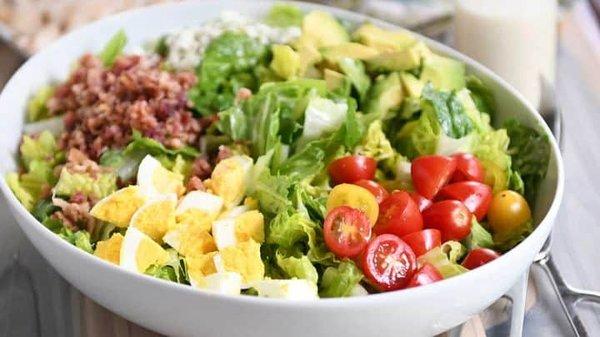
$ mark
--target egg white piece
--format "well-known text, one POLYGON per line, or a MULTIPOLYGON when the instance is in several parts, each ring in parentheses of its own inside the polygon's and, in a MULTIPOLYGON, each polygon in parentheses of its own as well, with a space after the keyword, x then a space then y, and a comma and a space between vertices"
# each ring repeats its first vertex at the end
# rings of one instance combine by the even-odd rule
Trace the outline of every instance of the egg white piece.
POLYGON ((307 280, 301 279, 290 279, 286 280, 266 279, 253 283, 252 287, 256 289, 259 297, 276 298, 303 301, 319 299, 317 285, 307 280))
POLYGON ((198 288, 221 294, 232 295, 239 295, 241 291, 242 285, 242 277, 239 273, 233 272, 218 272, 204 277, 202 285, 198 284, 195 280, 191 279, 190 280, 191 285, 198 288))
POLYGON ((215 216, 220 213, 223 206, 223 199, 220 197, 210 193, 202 191, 193 191, 186 194, 181 200, 178 205, 176 209, 175 214, 181 214, 190 209, 197 209, 211 216, 215 216))
POLYGON ((211 175, 211 188, 215 194, 224 198, 225 207, 230 208, 238 205, 242 202, 251 179, 251 173, 253 165, 253 161, 251 157, 244 155, 236 155, 223 160, 216 165, 211 175))
POLYGON ((235 229, 236 225, 235 218, 227 218, 214 221, 212 225, 212 234, 216 245, 218 250, 222 250, 227 247, 231 246, 235 246, 237 243, 237 239, 235 233, 235 229))
MULTIPOLYGON (((168 180, 173 178, 174 173, 171 172, 162 166, 162 164, 156 159, 150 155, 146 155, 139 165, 137 175, 137 184, 139 187, 142 194, 148 197, 153 197, 162 195, 165 192, 158 191, 155 180, 158 177, 168 180)), ((182 181, 181 183, 181 188, 183 188, 182 181)))
POLYGON ((137 229, 133 227, 129 227, 124 238, 121 249, 120 254, 120 266, 124 268, 133 272, 138 272, 136 260, 136 255, 137 249, 143 239, 147 236, 137 229))
POLYGON ((219 219, 226 219, 231 218, 233 219, 242 214, 246 212, 251 210, 250 207, 246 206, 247 205, 243 205, 241 206, 237 206, 230 209, 222 213, 219 217, 219 219))

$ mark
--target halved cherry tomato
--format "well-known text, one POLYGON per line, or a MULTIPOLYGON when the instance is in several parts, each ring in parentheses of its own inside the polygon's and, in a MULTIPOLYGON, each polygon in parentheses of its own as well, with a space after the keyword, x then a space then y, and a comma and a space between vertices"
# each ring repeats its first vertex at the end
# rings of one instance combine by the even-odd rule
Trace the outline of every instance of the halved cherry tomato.
POLYGON ((433 199, 444 185, 448 183, 456 168, 456 160, 450 157, 437 155, 420 156, 414 160, 411 165, 411 175, 414 187, 418 193, 428 199, 433 199))
POLYGON ((350 155, 337 159, 329 164, 328 171, 334 183, 334 184, 351 183, 363 179, 367 179, 369 180, 374 178, 376 169, 376 161, 371 157, 356 155, 350 155))
POLYGON ((365 214, 357 209, 346 206, 340 206, 330 211, 325 218, 323 232, 325 242, 330 251, 340 258, 352 258, 356 256, 366 247, 371 235, 371 228, 370 223, 365 214))
POLYGON ((456 170, 452 176, 451 182, 470 181, 484 182, 485 171, 480 161, 472 154, 468 154, 460 153, 452 156, 456 161, 456 170))
POLYGON ((405 287, 414 274, 416 267, 416 258, 411 248, 406 243, 396 236, 391 234, 385 234, 378 236, 369 243, 365 251, 361 256, 361 266, 365 275, 372 285, 380 291, 388 291, 401 289, 405 287))
POLYGON ((413 200, 414 200, 418 207, 420 212, 422 212, 432 204, 432 201, 424 197, 418 193, 416 192, 409 192, 409 194, 413 200))
POLYGON ((478 221, 482 220, 486 215, 492 201, 492 190, 489 186, 479 182, 473 181, 464 181, 447 185, 442 188, 438 195, 438 199, 444 200, 447 199, 452 199, 460 201, 475 215, 478 221))
POLYGON ((433 265, 426 263, 413 275, 412 279, 408 282, 407 288, 415 287, 430 284, 441 280, 444 278, 441 274, 433 265))
POLYGON ((425 229, 420 231, 409 234, 401 237, 401 239, 407 243, 412 249, 416 256, 418 257, 424 254, 430 250, 441 245, 441 232, 436 229, 425 229))
POLYGON ((416 204, 406 191, 394 191, 380 204, 378 221, 374 229, 375 233, 379 234, 383 234, 387 233, 394 234, 400 237, 423 229, 423 219, 416 204))
POLYGON ((426 228, 432 228, 440 230, 442 234, 442 242, 450 240, 455 240, 460 241, 469 235, 471 231, 472 214, 469 211, 460 201, 452 200, 446 200, 434 203, 427 209, 423 213, 423 220, 426 228))
POLYGON ((501 256, 500 254, 493 250, 485 248, 476 248, 469 252, 463 261, 462 266, 470 270, 474 269, 483 265, 501 256))
POLYGON ((371 224, 372 228, 377 221, 379 213, 379 206, 374 196, 366 189, 356 185, 350 184, 340 184, 333 188, 330 193, 326 203, 326 207, 328 212, 339 206, 348 206, 359 210, 365 213, 371 224))
POLYGON ((375 197, 378 203, 381 203, 389 194, 387 190, 382 186, 373 180, 361 179, 362 180, 355 181, 353 184, 357 185, 366 189, 370 191, 375 197))

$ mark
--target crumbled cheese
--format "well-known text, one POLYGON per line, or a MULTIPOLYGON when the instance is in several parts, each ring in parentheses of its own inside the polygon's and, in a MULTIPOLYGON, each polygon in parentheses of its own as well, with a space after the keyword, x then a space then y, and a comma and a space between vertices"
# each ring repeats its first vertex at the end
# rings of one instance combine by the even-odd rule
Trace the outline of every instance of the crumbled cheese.
POLYGON ((185 28, 171 33, 166 36, 166 43, 169 49, 167 60, 170 66, 179 70, 188 70, 193 69, 201 62, 203 53, 211 41, 225 32, 238 32, 247 34, 250 37, 256 39, 263 44, 286 44, 291 42, 300 36, 301 31, 299 27, 282 28, 272 27, 263 23, 252 21, 238 13, 234 12, 225 12, 221 14, 220 18, 209 22, 199 27, 185 28))

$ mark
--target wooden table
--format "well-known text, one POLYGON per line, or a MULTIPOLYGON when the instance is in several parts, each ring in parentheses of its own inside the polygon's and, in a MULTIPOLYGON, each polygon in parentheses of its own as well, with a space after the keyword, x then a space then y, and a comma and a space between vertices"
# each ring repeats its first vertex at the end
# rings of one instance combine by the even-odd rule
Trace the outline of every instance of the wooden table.
MULTIPOLYGON (((567 175, 565 197, 554 232, 553 254, 566 279, 576 286, 592 289, 600 289, 600 227, 597 219, 600 215, 600 31, 588 4, 580 0, 563 18, 558 61, 557 97, 564 113, 565 127, 564 157, 567 175)), ((18 228, 4 204, 0 202, 0 217, 3 221, 0 227, 0 337, 21 337, 42 336, 46 337, 105 336, 132 337, 156 335, 123 320, 85 298, 69 285, 41 258, 18 228)), ((525 318, 525 336, 571 336, 568 324, 542 271, 532 267, 529 302, 531 307, 525 318)), ((506 303, 499 303, 494 310, 489 310, 468 323, 460 336, 507 336, 508 323, 503 323, 507 309, 506 303)), ((583 304, 580 308, 582 318, 592 334, 600 332, 600 308, 583 304)), ((16 65, 8 56, 7 51, 0 48, 0 84, 14 71, 16 65)))

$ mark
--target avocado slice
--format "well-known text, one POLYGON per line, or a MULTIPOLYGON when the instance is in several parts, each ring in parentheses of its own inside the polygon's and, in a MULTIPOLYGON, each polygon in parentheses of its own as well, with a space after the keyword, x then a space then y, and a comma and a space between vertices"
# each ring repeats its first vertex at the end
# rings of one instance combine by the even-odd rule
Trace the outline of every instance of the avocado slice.
POLYGON ((382 29, 372 24, 368 23, 358 28, 353 34, 354 39, 381 52, 392 52, 404 49, 416 43, 416 39, 410 34, 404 31, 391 31, 382 29))
POLYGON ((402 86, 399 74, 395 71, 387 76, 381 74, 377 79, 371 90, 365 111, 370 114, 375 114, 379 116, 379 118, 384 118, 390 110, 399 108, 402 104, 403 96, 402 86))
POLYGON ((312 11, 304 17, 302 24, 302 32, 312 43, 314 47, 318 48, 337 45, 350 41, 349 35, 343 26, 338 21, 338 20, 328 13, 320 11, 312 11))
POLYGON ((374 57, 378 54, 377 50, 368 46, 362 44, 351 42, 347 42, 335 46, 325 47, 321 49, 321 53, 327 62, 333 64, 337 64, 340 59, 345 57, 355 59, 363 60, 374 57))
POLYGON ((272 51, 273 57, 271 62, 270 67, 278 76, 287 80, 297 75, 300 68, 300 57, 290 46, 284 45, 278 45, 276 44, 272 46, 272 51))
POLYGON ((400 71, 409 70, 417 68, 421 65, 421 59, 430 55, 432 53, 425 44, 421 42, 416 43, 399 51, 381 53, 376 56, 366 60, 367 66, 370 71, 379 72, 400 71))
POLYGON ((305 77, 308 72, 312 66, 322 60, 322 56, 316 47, 312 44, 312 40, 307 36, 303 34, 293 43, 293 45, 300 59, 300 64, 298 74, 305 77))
POLYGON ((400 76, 404 89, 405 93, 410 97, 419 98, 421 95, 422 90, 425 84, 412 74, 407 72, 401 72, 400 76))
POLYGON ((329 69, 324 69, 324 77, 327 87, 329 91, 341 94, 343 96, 348 96, 350 93, 351 86, 350 82, 345 75, 336 71, 329 69))
POLYGON ((420 80, 424 83, 431 82, 436 89, 444 91, 449 91, 461 89, 466 86, 465 75, 465 65, 458 61, 445 57, 433 54, 432 54, 424 58, 423 67, 420 80))

